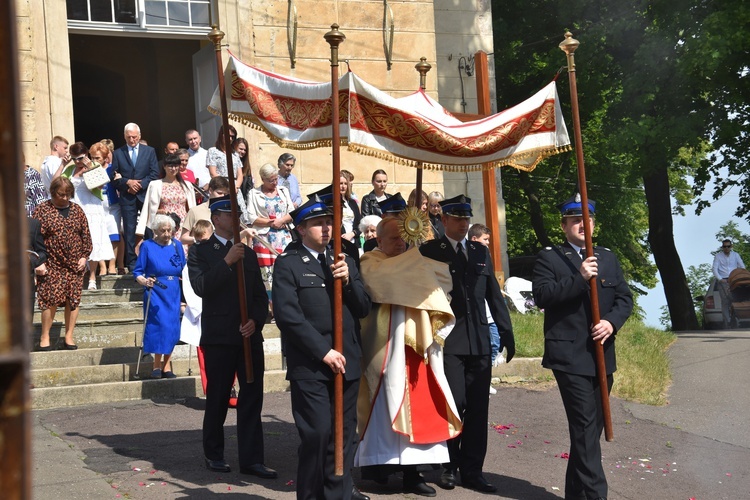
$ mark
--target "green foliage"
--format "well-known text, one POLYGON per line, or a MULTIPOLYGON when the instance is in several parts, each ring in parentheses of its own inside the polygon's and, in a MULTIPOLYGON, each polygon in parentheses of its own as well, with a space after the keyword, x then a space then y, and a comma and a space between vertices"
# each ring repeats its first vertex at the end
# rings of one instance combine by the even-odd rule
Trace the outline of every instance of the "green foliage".
MULTIPOLYGON (((615 375, 613 394, 618 397, 648 404, 664 404, 666 391, 671 381, 669 362, 666 351, 676 338, 673 333, 659 330, 645 326, 642 322, 631 317, 618 333, 616 342, 618 370, 615 375)), ((543 314, 522 314, 511 311, 511 316, 516 344, 517 357, 541 357, 544 351, 543 314)))

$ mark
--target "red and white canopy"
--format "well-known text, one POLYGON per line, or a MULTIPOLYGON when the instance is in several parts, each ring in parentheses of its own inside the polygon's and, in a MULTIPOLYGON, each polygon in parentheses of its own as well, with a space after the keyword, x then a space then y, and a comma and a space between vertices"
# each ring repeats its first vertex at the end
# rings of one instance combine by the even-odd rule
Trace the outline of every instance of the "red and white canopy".
MULTIPOLYGON (((529 172, 544 158, 570 149, 570 140, 563 120, 555 83, 550 83, 526 101, 495 115, 471 122, 461 122, 421 90, 404 98, 394 98, 370 85, 352 72, 348 72, 339 79, 341 145, 352 151, 422 168, 465 171, 509 165, 529 172)), ((244 64, 231 55, 225 71, 225 82, 231 83, 231 97, 228 106, 230 117, 267 134, 269 138, 284 148, 300 150, 331 146, 331 82, 319 83, 290 78, 244 64)), ((218 87, 208 109, 217 115, 221 110, 218 87)))

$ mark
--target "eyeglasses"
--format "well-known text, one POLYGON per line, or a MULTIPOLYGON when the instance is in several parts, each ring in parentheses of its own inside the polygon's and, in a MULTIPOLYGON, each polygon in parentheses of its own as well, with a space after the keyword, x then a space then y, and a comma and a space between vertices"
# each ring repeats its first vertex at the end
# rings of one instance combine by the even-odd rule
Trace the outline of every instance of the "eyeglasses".
POLYGON ((84 155, 81 156, 73 158, 73 160, 77 162, 82 161, 87 157, 84 155))

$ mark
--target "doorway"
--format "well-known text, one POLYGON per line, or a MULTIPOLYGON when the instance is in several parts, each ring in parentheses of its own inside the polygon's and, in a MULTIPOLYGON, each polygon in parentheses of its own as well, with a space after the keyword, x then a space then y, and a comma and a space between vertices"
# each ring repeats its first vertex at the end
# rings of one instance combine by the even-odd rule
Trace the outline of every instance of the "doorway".
POLYGON ((90 145, 104 138, 112 139, 117 147, 124 145, 123 128, 127 122, 135 122, 140 126, 143 139, 156 150, 160 158, 167 142, 175 141, 184 147, 184 131, 195 127, 195 98, 192 68, 192 56, 201 49, 201 41, 193 40, 145 38, 71 34, 69 38, 75 134, 75 140, 90 145))

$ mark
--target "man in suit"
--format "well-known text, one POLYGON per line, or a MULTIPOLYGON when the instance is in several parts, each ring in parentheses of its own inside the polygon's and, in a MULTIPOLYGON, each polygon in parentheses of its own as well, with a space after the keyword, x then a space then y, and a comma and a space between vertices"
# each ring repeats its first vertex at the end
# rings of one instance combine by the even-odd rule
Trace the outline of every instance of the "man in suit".
MULTIPOLYGON (((535 264, 532 289, 535 302, 544 312, 545 349, 542 363, 544 367, 552 369, 558 385, 567 416, 571 443, 566 475, 565 499, 604 499, 607 495, 607 483, 601 460, 600 438, 604 426, 599 383, 596 374, 594 342, 603 343, 609 391, 613 381, 612 374, 616 370, 615 353, 615 336, 633 310, 633 299, 617 259, 609 249, 596 246, 591 257, 585 258, 584 224, 588 224, 593 233, 594 217, 584 221, 580 196, 576 196, 559 205, 562 215, 561 226, 567 241, 559 247, 547 247, 539 253, 535 264), (592 324, 589 279, 596 278, 601 319, 596 325, 592 324)), ((588 211, 593 217, 595 203, 589 199, 588 211)))
POLYGON ((262 329, 268 313, 268 300, 255 253, 241 242, 232 243, 233 229, 229 195, 210 200, 211 219, 216 231, 207 241, 190 247, 188 264, 190 281, 196 294, 203 299, 200 346, 203 350, 207 381, 205 410, 203 424, 203 444, 206 467, 215 472, 229 472, 230 468, 224 458, 224 435, 223 426, 226 416, 232 387, 236 372, 240 387, 237 405, 237 432, 240 472, 263 478, 276 478, 278 473, 264 465, 264 450, 261 414, 263 399, 264 358, 262 329), (236 266, 239 260, 243 261, 248 319, 247 323, 241 324, 236 266), (242 337, 250 339, 254 381, 247 384, 242 337))
POLYGON ((291 212, 302 245, 289 248, 277 258, 274 267, 272 298, 287 360, 287 379, 291 381, 292 412, 301 441, 298 451, 297 499, 366 499, 354 486, 351 475, 356 441, 356 404, 359 390, 361 343, 355 323, 370 312, 371 303, 353 260, 342 253, 334 259, 327 247, 333 232, 333 218, 328 207, 317 196, 291 212), (334 378, 339 372, 343 377, 344 476, 335 476, 334 457, 334 378), (343 331, 343 353, 333 349, 333 297, 334 279, 342 279, 343 299, 342 319, 343 331))
POLYGON ((487 248, 466 238, 472 213, 470 198, 460 195, 440 202, 443 211, 442 220, 445 230, 445 237, 427 242, 419 248, 424 256, 449 264, 452 280, 451 307, 456 318, 456 325, 444 344, 444 359, 445 373, 463 423, 462 435, 448 441, 450 462, 445 464, 438 485, 445 489, 453 489, 457 482, 456 472, 460 469, 462 486, 489 494, 498 489, 484 478, 482 470, 487 447, 489 391, 491 379, 491 355, 490 336, 485 305, 486 301, 507 351, 507 362, 515 355, 515 344, 509 314, 501 293, 487 248))
POLYGON ((149 146, 140 144, 141 134, 139 126, 134 123, 128 123, 124 129, 125 145, 115 150, 113 154, 113 170, 111 183, 115 189, 119 191, 125 244, 125 264, 131 272, 135 266, 136 261, 135 246, 135 232, 139 213, 143 205, 146 191, 149 183, 159 177, 159 169, 155 150, 149 146), (121 178, 114 179, 115 172, 119 173, 121 178))

